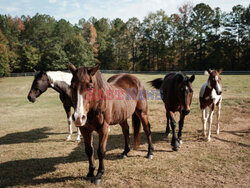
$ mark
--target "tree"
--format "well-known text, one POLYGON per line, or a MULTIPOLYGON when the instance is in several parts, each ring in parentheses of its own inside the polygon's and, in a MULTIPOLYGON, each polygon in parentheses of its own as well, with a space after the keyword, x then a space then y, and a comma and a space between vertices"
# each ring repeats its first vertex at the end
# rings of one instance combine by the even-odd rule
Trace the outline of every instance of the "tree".
POLYGON ((193 41, 193 45, 197 46, 195 52, 198 55, 194 58, 198 60, 197 63, 198 63, 197 67, 200 69, 208 68, 204 63, 203 59, 205 58, 206 50, 206 40, 209 33, 211 33, 212 28, 213 24, 212 20, 214 15, 214 11, 212 10, 210 6, 203 3, 199 3, 201 4, 197 4, 193 9, 192 15, 191 16, 192 22, 191 20, 191 25, 194 31, 194 36, 195 34, 193 41))
POLYGON ((130 48, 130 52, 132 57, 131 56, 132 65, 133 63, 132 68, 133 66, 132 70, 135 71, 135 67, 139 60, 139 47, 141 34, 140 33, 140 21, 135 17, 133 17, 128 20, 126 24, 128 29, 128 34, 127 36, 130 48))
POLYGON ((76 66, 93 66, 95 61, 94 58, 94 54, 92 48, 84 39, 81 34, 78 34, 68 41, 65 46, 64 49, 66 53, 67 57, 71 63, 72 63, 76 66))
POLYGON ((8 41, 6 37, 4 35, 0 29, 0 76, 4 75, 8 75, 10 73, 9 58, 9 53, 10 53, 8 45, 8 41))
POLYGON ((26 72, 31 72, 35 69, 33 68, 37 68, 38 64, 40 61, 40 54, 38 49, 28 44, 26 45, 24 45, 21 49, 21 64, 20 62, 21 70, 22 70, 26 72))

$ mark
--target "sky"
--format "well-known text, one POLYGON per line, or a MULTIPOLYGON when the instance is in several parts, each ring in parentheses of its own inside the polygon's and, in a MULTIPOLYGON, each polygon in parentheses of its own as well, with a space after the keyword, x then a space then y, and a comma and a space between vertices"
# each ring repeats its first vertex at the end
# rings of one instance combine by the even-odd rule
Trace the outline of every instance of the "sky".
POLYGON ((120 18, 124 21, 127 21, 129 18, 136 17, 141 20, 151 12, 155 12, 158 10, 163 9, 169 16, 174 13, 177 13, 180 6, 187 2, 191 2, 192 5, 195 5, 199 3, 203 3, 208 4, 211 8, 220 7, 222 11, 230 12, 233 6, 240 4, 245 7, 249 7, 250 1, 248 0, 192 0, 188 1, 184 0, 0 0, 0 14, 5 15, 17 16, 26 15, 34 16, 36 13, 43 14, 47 14, 54 17, 56 20, 65 19, 73 24, 77 24, 80 18, 84 18, 87 20, 93 16, 99 19, 103 17, 111 19, 120 18))

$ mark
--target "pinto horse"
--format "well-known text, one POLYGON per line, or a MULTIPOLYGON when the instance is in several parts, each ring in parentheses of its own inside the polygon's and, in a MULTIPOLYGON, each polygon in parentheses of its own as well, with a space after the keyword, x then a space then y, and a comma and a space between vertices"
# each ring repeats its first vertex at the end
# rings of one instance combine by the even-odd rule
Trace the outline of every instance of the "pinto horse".
POLYGON ((130 150, 129 145, 129 127, 127 121, 128 118, 132 116, 132 121, 134 129, 134 147, 137 148, 139 144, 139 140, 140 124, 142 123, 144 130, 148 139, 148 150, 147 157, 153 159, 153 147, 151 141, 151 137, 150 124, 148 118, 148 109, 145 89, 141 81, 133 75, 127 74, 118 74, 111 77, 107 82, 100 72, 98 71, 99 66, 91 68, 85 67, 81 67, 77 69, 74 65, 70 63, 69 68, 73 75, 72 81, 71 82, 72 96, 74 108, 73 120, 76 126, 79 127, 84 139, 85 151, 89 160, 89 171, 86 178, 96 184, 100 184, 102 180, 102 176, 104 172, 104 160, 106 149, 106 145, 108 137, 108 131, 109 125, 120 124, 125 138, 125 147, 122 156, 126 156, 130 150), (94 163, 94 153, 92 133, 95 130, 99 136, 99 145, 97 153, 99 160, 99 166, 96 177, 94 175, 95 166, 94 163), (133 91, 136 98, 132 98, 126 94, 128 94, 127 90, 133 91), (144 97, 145 100, 140 100, 139 95, 144 97), (97 92, 100 97, 96 98, 97 92))
MULTIPOLYGON (((34 103, 37 97, 38 97, 43 93, 49 88, 52 88, 59 93, 59 96, 62 103, 67 116, 67 118, 69 134, 66 139, 67 141, 71 140, 72 130, 72 125, 71 110, 70 110, 73 106, 71 98, 71 93, 70 87, 72 76, 72 75, 73 74, 59 71, 49 71, 45 72, 43 71, 39 71, 38 73, 37 71, 27 98, 28 98, 29 101, 34 103)), ((80 141, 80 131, 78 127, 77 129, 77 136, 76 141, 80 141)))
POLYGON ((172 136, 171 146, 172 146, 174 151, 177 151, 179 148, 179 144, 182 144, 182 131, 184 123, 184 119, 186 115, 188 115, 190 111, 190 107, 192 100, 193 93, 192 84, 195 78, 195 75, 192 75, 189 79, 184 73, 180 72, 176 73, 170 73, 166 75, 164 79, 160 78, 154 80, 149 82, 154 88, 159 89, 160 89, 162 99, 165 105, 166 111, 167 122, 166 131, 166 135, 168 136, 170 132, 169 122, 169 118, 171 120, 172 136), (176 122, 174 119, 174 113, 178 111, 180 114, 178 138, 177 140, 175 131, 176 127, 176 122))
POLYGON ((206 70, 209 74, 208 80, 203 84, 200 90, 199 96, 200 106, 202 113, 202 117, 203 129, 202 134, 203 132, 203 136, 206 136, 206 125, 208 118, 209 120, 209 124, 207 137, 207 141, 210 141, 211 137, 211 133, 212 119, 214 111, 215 105, 217 106, 217 129, 216 133, 219 134, 219 123, 221 106, 222 98, 222 89, 221 78, 219 75, 222 71, 222 69, 221 69, 217 71, 215 70, 206 70), (208 108, 210 108, 210 112, 208 117, 208 108))

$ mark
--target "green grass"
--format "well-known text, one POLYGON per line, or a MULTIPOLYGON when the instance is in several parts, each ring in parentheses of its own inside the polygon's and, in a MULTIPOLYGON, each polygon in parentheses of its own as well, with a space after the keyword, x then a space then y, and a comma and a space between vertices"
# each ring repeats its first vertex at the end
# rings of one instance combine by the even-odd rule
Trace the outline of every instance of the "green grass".
MULTIPOLYGON (((250 123, 250 76, 238 75, 222 75, 223 91, 223 98, 221 120, 221 135, 215 135, 215 116, 212 131, 212 142, 205 142, 201 136, 201 119, 198 98, 200 88, 203 82, 207 80, 207 76, 198 75, 193 83, 194 91, 194 96, 191 108, 191 113, 186 117, 183 132, 183 144, 178 152, 172 152, 170 145, 170 138, 166 138, 164 133, 166 124, 165 109, 162 101, 149 100, 149 117, 152 127, 152 139, 155 148, 153 161, 146 159, 147 143, 143 130, 141 136, 141 146, 139 150, 131 150, 127 159, 120 159, 119 155, 123 150, 124 140, 120 126, 112 126, 108 141, 105 164, 106 170, 104 176, 103 187, 199 187, 249 187, 250 141, 249 137, 250 123)), ((33 77, 17 77, 13 78, 0 78, 0 187, 92 187, 92 185, 84 179, 88 171, 88 163, 83 144, 72 141, 66 143, 67 129, 67 122, 65 114, 57 93, 51 89, 40 96, 34 104, 28 102, 27 97, 33 77)), ((145 85, 146 89, 152 89, 147 82, 158 77, 164 77, 164 75, 155 75, 135 74, 138 78, 142 80, 145 85)), ((98 139, 94 133, 94 144, 96 150, 98 139)), ((97 154, 95 150, 96 165, 98 166, 97 154)), ((132 128, 131 129, 131 143, 133 143, 132 128)), ((107 79, 111 74, 105 74, 107 79)), ((178 113, 175 118, 178 122, 178 113)))

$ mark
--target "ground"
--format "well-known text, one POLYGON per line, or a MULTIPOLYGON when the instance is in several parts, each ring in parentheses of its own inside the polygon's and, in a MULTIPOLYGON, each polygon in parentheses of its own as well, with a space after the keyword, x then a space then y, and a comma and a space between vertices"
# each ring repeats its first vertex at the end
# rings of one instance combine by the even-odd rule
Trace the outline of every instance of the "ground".
MULTIPOLYGON (((223 99, 221 115, 221 133, 216 136, 215 129, 216 115, 214 121, 212 129, 212 138, 210 142, 206 142, 201 135, 201 113, 199 109, 198 97, 199 89, 208 76, 199 75, 193 83, 194 89, 194 96, 191 108, 191 112, 185 119, 183 134, 183 144, 178 152, 173 152, 170 145, 170 139, 164 134, 166 125, 165 109, 161 100, 149 100, 149 117, 152 127, 152 140, 155 148, 153 160, 146 159, 147 145, 145 134, 141 131, 141 145, 139 150, 131 150, 128 158, 122 159, 118 156, 123 150, 124 141, 120 125, 112 126, 108 140, 105 164, 106 171, 103 177, 102 187, 223 187, 250 187, 250 141, 249 137, 250 125, 250 76, 228 75, 222 75, 223 93, 223 99)), ((57 93, 50 89, 37 99, 36 104, 29 103, 26 97, 31 86, 32 77, 19 77, 17 78, 4 78, 0 79, 0 174, 0 187, 92 187, 93 185, 85 180, 88 169, 88 163, 83 144, 74 141, 66 142, 67 130, 67 120, 57 93)), ((153 89, 145 82, 165 75, 139 75, 135 75, 143 81, 147 89, 153 89)), ((98 139, 94 133, 94 143, 96 149, 98 139)), ((133 143, 132 128, 131 129, 131 144, 133 143)), ((97 155, 95 150, 96 165, 98 165, 97 155)), ((106 79, 111 75, 105 74, 106 79)), ((175 118, 178 122, 178 113, 175 118)), ((75 133, 73 139, 77 138, 75 133)))

